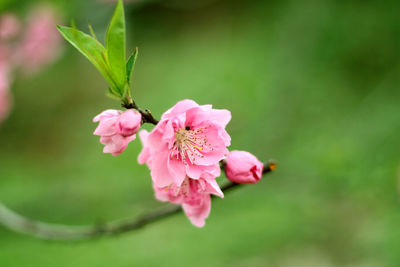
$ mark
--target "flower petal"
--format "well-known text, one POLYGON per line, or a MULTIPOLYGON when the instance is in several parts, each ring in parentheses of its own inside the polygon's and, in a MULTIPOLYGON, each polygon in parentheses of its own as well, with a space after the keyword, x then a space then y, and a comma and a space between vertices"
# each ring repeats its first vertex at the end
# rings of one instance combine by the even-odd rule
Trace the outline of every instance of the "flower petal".
POLYGON ((171 175, 167 166, 167 162, 169 155, 168 150, 152 154, 151 174, 153 181, 157 187, 165 187, 171 185, 174 181, 174 177, 172 176, 171 175))
POLYGON ((205 193, 201 202, 201 205, 197 205, 183 204, 182 207, 186 215, 194 226, 198 227, 203 227, 205 224, 205 219, 209 216, 211 209, 211 200, 210 195, 206 194, 205 193))

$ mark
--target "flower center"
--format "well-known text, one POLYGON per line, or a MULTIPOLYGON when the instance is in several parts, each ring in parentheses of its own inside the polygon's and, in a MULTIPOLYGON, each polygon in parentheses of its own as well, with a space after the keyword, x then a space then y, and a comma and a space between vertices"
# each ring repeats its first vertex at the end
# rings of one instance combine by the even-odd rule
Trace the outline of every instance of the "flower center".
POLYGON ((196 158, 202 158, 205 156, 201 153, 204 149, 210 147, 210 145, 207 141, 207 137, 205 131, 208 127, 202 127, 191 131, 189 127, 178 129, 175 133, 176 140, 171 154, 171 158, 176 157, 176 159, 181 159, 186 166, 187 163, 186 159, 188 159, 191 164, 195 164, 196 158))
POLYGON ((188 178, 185 178, 185 179, 182 183, 177 189, 177 193, 180 194, 184 195, 185 196, 189 194, 190 190, 190 183, 188 178))

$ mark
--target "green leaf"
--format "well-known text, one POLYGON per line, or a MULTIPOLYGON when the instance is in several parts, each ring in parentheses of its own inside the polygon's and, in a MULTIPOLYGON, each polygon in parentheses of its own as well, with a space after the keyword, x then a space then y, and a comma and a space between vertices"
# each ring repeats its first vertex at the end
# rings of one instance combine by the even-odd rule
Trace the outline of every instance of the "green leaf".
POLYGON ((111 75, 109 66, 108 66, 106 58, 106 51, 102 44, 92 37, 76 29, 76 28, 61 26, 58 25, 57 27, 60 32, 65 39, 69 42, 91 62, 105 78, 109 82, 111 86, 115 88, 117 85, 111 75))
POLYGON ((117 100, 121 100, 121 96, 119 96, 119 93, 117 96, 115 92, 112 88, 108 88, 108 93, 107 91, 106 96, 112 99, 117 100))
POLYGON ((98 40, 91 25, 92 24, 88 24, 88 27, 90 31, 92 37, 96 40, 98 40))
POLYGON ((131 80, 131 79, 135 64, 138 54, 138 47, 136 47, 134 51, 130 57, 129 58, 127 62, 126 67, 127 79, 129 85, 131 80))
POLYGON ((122 0, 118 0, 117 6, 116 7, 107 32, 106 39, 106 49, 107 57, 110 68, 111 74, 116 83, 121 94, 123 94, 126 82, 126 67, 125 62, 126 58, 125 37, 125 22, 123 2, 122 0))

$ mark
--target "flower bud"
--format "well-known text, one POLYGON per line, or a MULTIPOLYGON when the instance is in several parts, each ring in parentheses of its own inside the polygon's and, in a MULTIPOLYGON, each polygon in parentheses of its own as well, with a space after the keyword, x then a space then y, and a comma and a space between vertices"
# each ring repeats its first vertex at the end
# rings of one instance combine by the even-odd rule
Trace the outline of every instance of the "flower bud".
POLYGON ((130 142, 136 138, 136 132, 140 129, 141 123, 141 115, 139 112, 132 110, 128 110, 124 112, 117 110, 111 110, 111 109, 103 112, 97 116, 92 120, 95 122, 100 122, 94 133, 96 135, 100 136, 100 143, 105 145, 103 152, 106 153, 110 153, 115 156, 121 154, 126 148, 130 142))
POLYGON ((118 127, 119 125, 119 131, 121 135, 125 136, 129 136, 137 133, 141 126, 141 118, 142 120, 141 114, 135 111, 131 110, 126 111, 120 115, 119 122, 118 127))
POLYGON ((227 178, 233 182, 241 184, 254 183, 258 182, 261 178, 263 169, 263 164, 255 156, 248 152, 244 151, 233 151, 228 154, 226 161, 226 168, 225 170, 227 178))

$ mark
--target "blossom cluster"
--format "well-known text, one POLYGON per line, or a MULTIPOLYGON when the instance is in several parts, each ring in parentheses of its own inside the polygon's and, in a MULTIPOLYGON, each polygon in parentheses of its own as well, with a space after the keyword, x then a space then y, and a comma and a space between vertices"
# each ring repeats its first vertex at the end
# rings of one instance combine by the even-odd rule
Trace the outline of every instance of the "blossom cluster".
MULTIPOLYGON (((227 110, 213 109, 211 105, 200 105, 192 100, 183 100, 164 113, 160 120, 151 132, 142 129, 138 134, 144 147, 138 157, 139 164, 146 164, 150 170, 156 198, 161 201, 181 205, 185 213, 193 225, 200 227, 204 226, 205 220, 210 215, 211 203, 211 194, 223 198, 224 194, 215 179, 221 175, 221 162, 225 167, 227 178, 236 183, 255 183, 261 179, 263 168, 263 164, 253 155, 244 151, 228 151, 231 139, 225 128, 231 119, 231 113, 227 110)), ((136 138, 136 134, 140 128, 143 121, 140 112, 130 109, 126 111, 108 110, 103 112, 93 119, 100 124, 93 134, 101 136, 100 142, 105 145, 104 152, 119 155, 125 150, 129 143, 136 138)))
POLYGON ((9 112, 11 105, 10 87, 13 80, 13 75, 16 69, 20 69, 27 74, 33 74, 37 72, 44 66, 48 64, 54 60, 59 52, 61 44, 61 39, 55 27, 59 17, 51 7, 40 6, 35 8, 29 13, 27 21, 24 22, 20 20, 12 13, 5 13, 0 16, 0 122, 6 118, 9 112))

